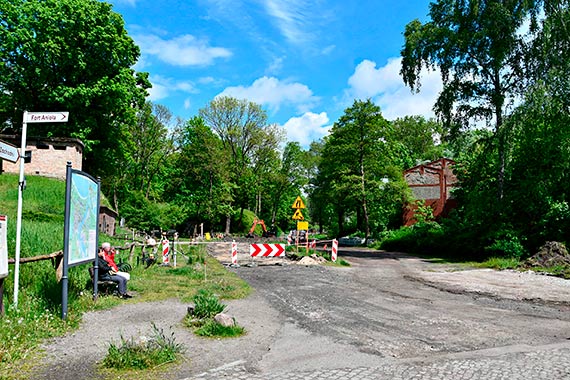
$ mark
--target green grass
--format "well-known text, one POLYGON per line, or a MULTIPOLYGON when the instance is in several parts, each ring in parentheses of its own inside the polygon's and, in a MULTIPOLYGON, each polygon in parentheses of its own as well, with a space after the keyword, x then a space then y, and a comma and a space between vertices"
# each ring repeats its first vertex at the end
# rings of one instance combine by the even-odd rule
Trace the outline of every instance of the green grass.
POLYGON ((489 268, 502 270, 509 269, 515 269, 519 267, 521 263, 520 264, 520 259, 516 258, 492 257, 480 263, 473 263, 473 266, 481 268, 489 268))
POLYGON ((218 323, 213 319, 216 315, 223 312, 226 306, 220 302, 216 295, 204 290, 200 290, 193 298, 194 304, 194 309, 192 313, 187 315, 184 322, 186 326, 191 328, 197 336, 208 337, 225 338, 242 336, 245 332, 245 329, 234 322, 234 326, 225 326, 218 323))
MULTIPOLYGON (((250 287, 236 275, 227 271, 218 261, 202 252, 206 265, 192 266, 179 259, 177 268, 154 265, 147 269, 142 265, 137 265, 136 256, 140 256, 140 247, 134 253, 129 290, 138 293, 136 298, 126 301, 110 296, 102 296, 93 302, 87 263, 70 268, 69 281, 68 313, 65 321, 61 319, 61 284, 57 283, 53 264, 48 260, 20 265, 18 309, 13 308, 13 265, 10 266, 10 273, 4 282, 4 304, 7 312, 0 319, 0 380, 34 378, 28 373, 39 354, 38 347, 45 339, 62 335, 77 328, 84 312, 107 309, 125 302, 139 302, 178 298, 183 302, 190 302, 195 294, 201 289, 217 294, 224 299, 235 299, 247 296, 251 291, 250 287)), ((28 175, 23 205, 21 257, 38 256, 63 250, 63 225, 65 185, 63 181, 28 175)), ((18 179, 18 175, 2 174, 0 178, 0 214, 8 214, 8 256, 13 259, 15 246, 18 179)), ((110 241, 113 245, 122 246, 127 243, 123 240, 100 235, 99 241, 110 241)), ((127 261, 129 252, 122 250, 117 260, 127 261)))
POLYGON ((245 333, 245 329, 242 327, 237 325, 231 326, 224 326, 218 323, 213 320, 209 319, 201 326, 194 331, 196 335, 204 337, 217 338, 226 338, 237 337, 241 336, 245 333))
POLYGON ((179 354, 183 353, 186 349, 180 344, 176 343, 173 332, 168 336, 153 323, 153 336, 147 339, 135 338, 126 339, 122 336, 120 344, 110 343, 108 352, 102 363, 103 367, 121 370, 130 370, 134 369, 139 370, 152 368, 175 361, 179 354))

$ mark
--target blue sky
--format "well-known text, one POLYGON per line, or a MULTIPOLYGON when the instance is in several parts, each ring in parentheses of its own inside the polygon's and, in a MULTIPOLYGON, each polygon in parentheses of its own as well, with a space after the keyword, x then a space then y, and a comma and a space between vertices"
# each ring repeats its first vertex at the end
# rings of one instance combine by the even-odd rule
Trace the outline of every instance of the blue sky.
POLYGON ((384 117, 390 120, 407 115, 433 116, 431 109, 441 85, 438 72, 424 72, 421 93, 413 94, 404 85, 399 75, 404 26, 414 19, 427 20, 429 0, 370 0, 128 0, 112 0, 113 10, 123 16, 129 34, 141 49, 141 59, 134 69, 149 72, 153 87, 150 92, 150 100, 168 107, 174 115, 186 119, 193 117, 216 96, 226 95, 259 103, 268 112, 268 123, 275 123, 285 129, 288 141, 298 141, 304 146, 326 135, 332 125, 355 100, 370 98, 381 107, 384 117))

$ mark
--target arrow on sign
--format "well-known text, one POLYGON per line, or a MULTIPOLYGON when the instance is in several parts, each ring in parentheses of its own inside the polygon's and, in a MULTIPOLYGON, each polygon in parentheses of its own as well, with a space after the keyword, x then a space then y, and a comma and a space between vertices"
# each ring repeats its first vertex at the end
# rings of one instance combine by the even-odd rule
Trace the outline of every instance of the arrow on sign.
POLYGON ((266 257, 279 257, 285 255, 285 244, 250 244, 250 256, 253 257, 259 256, 266 257))
POLYGON ((68 120, 69 112, 27 112, 24 122, 29 123, 37 123, 58 122, 67 122, 68 120))

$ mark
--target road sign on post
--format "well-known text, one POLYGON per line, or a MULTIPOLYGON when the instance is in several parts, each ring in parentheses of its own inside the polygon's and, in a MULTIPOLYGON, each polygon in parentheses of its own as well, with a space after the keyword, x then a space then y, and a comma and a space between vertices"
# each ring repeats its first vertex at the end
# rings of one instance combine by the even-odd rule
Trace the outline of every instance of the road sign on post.
POLYGON ((302 198, 299 196, 298 195, 292 206, 293 209, 304 209, 306 208, 304 203, 303 202, 302 198))
POLYGON ((69 112, 24 112, 24 123, 46 123, 67 122, 68 120, 69 112))
POLYGON ((302 214, 300 209, 297 209, 292 218, 294 220, 304 220, 304 216, 302 214))
POLYGON ((0 140, 0 157, 1 159, 5 159, 12 162, 16 163, 19 157, 18 150, 17 146, 12 145, 0 140))
POLYGON ((68 120, 69 112, 32 112, 24 111, 23 118, 23 123, 21 139, 21 148, 19 154, 21 158, 20 163, 18 199, 16 234, 15 261, 14 278, 14 297, 13 301, 16 309, 18 304, 19 272, 21 239, 21 224, 22 214, 23 190, 25 185, 24 176, 24 158, 27 142, 26 144, 27 123, 50 123, 67 122, 68 120))

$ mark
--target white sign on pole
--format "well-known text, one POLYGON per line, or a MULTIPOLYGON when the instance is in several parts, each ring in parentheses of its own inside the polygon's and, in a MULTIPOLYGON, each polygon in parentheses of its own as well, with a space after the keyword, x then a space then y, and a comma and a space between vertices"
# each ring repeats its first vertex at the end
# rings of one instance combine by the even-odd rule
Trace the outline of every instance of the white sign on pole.
MULTIPOLYGON (((25 159, 20 159, 20 167, 18 193, 18 205, 16 227, 15 263, 14 274, 14 305, 17 310, 18 303, 19 281, 19 270, 20 260, 21 238, 22 218, 23 196, 23 191, 25 182, 24 175, 24 165, 25 159)), ((25 153, 27 132, 27 123, 65 122, 68 121, 69 112, 32 112, 24 111, 23 116, 20 155, 23 157, 25 153)))
POLYGON ((3 159, 16 163, 19 157, 18 149, 17 147, 0 140, 0 158, 3 159))
POLYGON ((42 123, 67 122, 68 120, 69 112, 27 112, 24 121, 26 123, 42 123))
POLYGON ((7 215, 0 215, 0 279, 7 277, 9 272, 8 265, 7 238, 7 215))

